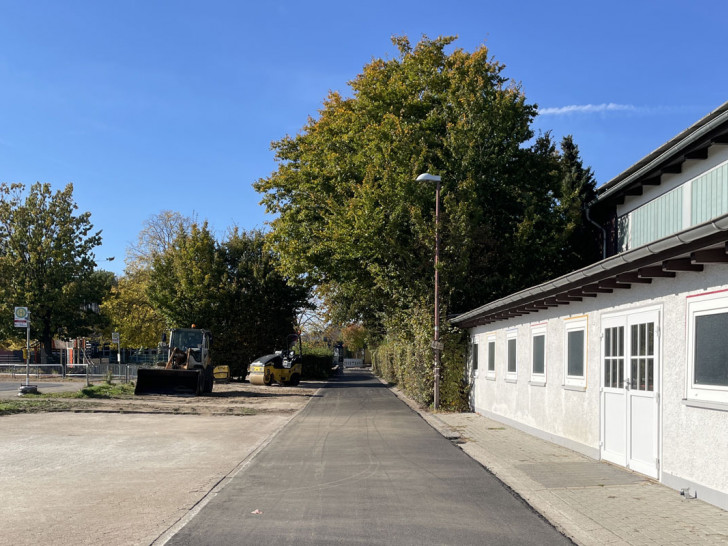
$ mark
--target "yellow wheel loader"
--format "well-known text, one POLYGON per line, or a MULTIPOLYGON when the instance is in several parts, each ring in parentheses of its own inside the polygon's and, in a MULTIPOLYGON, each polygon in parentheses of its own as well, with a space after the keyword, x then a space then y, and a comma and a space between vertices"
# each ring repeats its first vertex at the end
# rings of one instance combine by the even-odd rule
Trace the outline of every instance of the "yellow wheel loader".
POLYGON ((135 390, 135 395, 148 394, 179 394, 198 395, 208 393, 212 391, 214 380, 213 368, 210 357, 210 351, 212 339, 211 333, 207 330, 194 328, 180 328, 171 330, 169 337, 169 346, 168 359, 164 367, 150 368, 139 368, 135 390))
POLYGON ((302 372, 301 348, 300 343, 300 336, 295 334, 288 336, 288 351, 277 351, 276 353, 263 356, 257 359, 249 365, 248 370, 249 374, 248 379, 251 384, 258 385, 270 385, 274 382, 286 386, 295 386, 299 384, 302 372), (299 343, 299 355, 291 347, 295 345, 296 339, 299 343))

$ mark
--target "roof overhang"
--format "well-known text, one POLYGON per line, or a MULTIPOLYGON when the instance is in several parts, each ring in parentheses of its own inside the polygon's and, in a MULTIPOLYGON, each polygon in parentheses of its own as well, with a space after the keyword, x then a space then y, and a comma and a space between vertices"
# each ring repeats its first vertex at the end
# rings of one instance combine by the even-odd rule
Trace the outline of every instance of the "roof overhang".
POLYGON ((589 298, 598 298, 601 294, 629 289, 634 285, 651 283, 654 278, 674 278, 679 274, 702 271, 705 264, 728 264, 728 213, 715 219, 629 251, 611 257, 548 282, 526 289, 457 316, 451 319, 452 323, 463 328, 468 328, 492 323, 589 298))
POLYGON ((663 174, 674 174, 682 172, 682 164, 687 160, 708 159, 708 147, 715 145, 728 145, 728 101, 709 114, 652 152, 620 174, 597 189, 597 200, 591 205, 595 207, 612 202, 624 202, 625 196, 642 194, 644 186, 660 185, 663 174))

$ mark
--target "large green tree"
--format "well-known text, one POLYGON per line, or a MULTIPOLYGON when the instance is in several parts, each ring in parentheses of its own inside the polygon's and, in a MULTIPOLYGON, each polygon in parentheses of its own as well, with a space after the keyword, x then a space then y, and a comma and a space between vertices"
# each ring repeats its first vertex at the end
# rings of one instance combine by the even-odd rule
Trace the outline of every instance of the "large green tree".
POLYGON ((24 184, 4 184, 0 185, 0 317, 0 329, 5 337, 17 337, 18 332, 14 331, 12 319, 13 306, 27 306, 32 314, 32 336, 41 340, 46 357, 50 356, 53 336, 60 331, 62 335, 73 336, 88 334, 90 329, 99 325, 98 305, 102 300, 112 281, 110 274, 94 273, 95 258, 92 250, 101 243, 100 232, 94 232, 88 211, 77 215, 77 206, 73 198, 73 187, 70 183, 62 190, 53 192, 50 184, 36 183, 26 190, 24 184))
POLYGON ((276 349, 284 349, 288 335, 294 333, 299 311, 308 307, 308 290, 303 284, 295 282, 281 274, 278 268, 278 258, 264 246, 265 236, 259 231, 240 231, 234 228, 220 247, 225 266, 226 280, 222 304, 224 309, 219 318, 218 327, 223 336, 218 336, 216 347, 231 357, 230 361, 237 374, 253 359, 276 349))
POLYGON ((194 222, 193 218, 183 215, 177 211, 164 210, 146 219, 137 237, 137 241, 128 247, 125 261, 127 273, 151 268, 154 259, 162 255, 172 246, 180 231, 188 232, 194 222))
MULTIPOLYGON (((187 227, 180 224, 177 234, 164 251, 155 252, 149 268, 139 268, 120 281, 117 306, 129 302, 129 311, 136 312, 135 324, 148 331, 157 327, 156 317, 161 317, 168 327, 188 327, 192 324, 211 330, 214 336, 215 358, 218 363, 231 365, 234 374, 243 373, 248 363, 256 357, 285 347, 286 337, 295 332, 297 312, 308 305, 308 289, 302 283, 293 283, 279 272, 277 257, 265 247, 263 233, 256 231, 246 232, 233 229, 221 244, 216 241, 206 223, 199 225, 193 222, 187 227), (140 317, 147 317, 148 324, 140 325, 140 317)), ((122 326, 126 319, 120 315, 115 322, 122 326)))
POLYGON ((158 308, 150 300, 148 293, 155 259, 161 259, 173 246, 180 233, 189 233, 194 220, 175 211, 163 210, 145 220, 134 244, 128 247, 125 261, 126 265, 124 275, 120 278, 103 304, 102 309, 115 329, 120 333, 122 345, 136 347, 150 347, 156 345, 167 328, 167 321, 158 308))
POLYGON ((127 347, 154 347, 161 339, 161 335, 166 329, 166 322, 164 318, 152 304, 148 296, 148 290, 151 273, 151 268, 128 268, 124 276, 120 277, 108 296, 101 306, 103 312, 108 318, 115 331, 120 333, 121 343, 127 347))
POLYGON ((153 257, 147 293, 151 303, 170 327, 189 327, 193 324, 205 328, 210 328, 219 318, 223 310, 223 293, 226 280, 224 265, 214 237, 205 221, 201 226, 194 222, 188 230, 180 227, 176 237, 169 248, 164 252, 153 257))
POLYGON ((426 171, 442 176, 441 219, 441 289, 446 310, 460 312, 563 271, 564 259, 554 260, 568 242, 564 225, 568 215, 558 213, 563 192, 561 158, 548 134, 535 139, 530 126, 538 110, 528 102, 519 86, 503 75, 504 66, 493 60, 484 46, 471 53, 458 49, 447 52, 454 38, 424 39, 413 48, 406 38, 394 38, 400 55, 390 60, 374 59, 351 84, 351 97, 331 92, 317 118, 310 119, 300 134, 272 143, 279 165, 275 172, 255 184, 269 213, 276 214, 269 243, 281 255, 284 272, 308 277, 338 312, 337 319, 360 321, 373 332, 386 331, 388 319, 415 307, 431 307, 434 242, 434 185, 415 182, 417 175, 426 171))
MULTIPOLYGON (((331 92, 316 118, 311 118, 296 136, 287 136, 273 143, 278 169, 255 184, 269 213, 275 215, 268 243, 282 258, 281 266, 287 275, 302 275, 315 286, 338 323, 358 322, 391 347, 414 346, 413 355, 431 354, 435 196, 434 185, 414 181, 420 173, 428 172, 442 176, 440 230, 440 279, 442 315, 464 311, 580 266, 591 258, 583 256, 591 228, 583 228, 583 206, 589 195, 589 177, 570 138, 558 150, 549 133, 536 137, 530 128, 538 109, 527 101, 521 86, 504 76, 504 66, 493 59, 484 45, 471 53, 452 47, 455 38, 424 39, 413 47, 405 37, 393 38, 399 54, 392 59, 373 59, 351 83, 349 96, 331 92)), ((446 342, 444 375, 455 382, 442 390, 462 398, 462 370, 447 366, 462 366, 462 337, 452 336, 446 342)), ((416 398, 426 400, 431 388, 428 364, 418 363, 414 368, 398 367, 395 376, 416 386, 416 398)), ((445 405, 459 408, 462 400, 452 400, 445 405)))

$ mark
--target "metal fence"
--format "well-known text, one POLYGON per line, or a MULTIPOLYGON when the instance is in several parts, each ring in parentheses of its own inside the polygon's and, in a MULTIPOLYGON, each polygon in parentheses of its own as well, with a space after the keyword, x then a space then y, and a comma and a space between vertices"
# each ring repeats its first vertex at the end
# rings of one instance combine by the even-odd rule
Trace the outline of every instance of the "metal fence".
POLYGON ((112 363, 100 361, 81 364, 30 364, 29 369, 25 362, 0 362, 0 374, 9 375, 14 378, 26 377, 26 370, 34 378, 59 378, 69 377, 84 378, 88 375, 90 379, 96 380, 110 377, 115 380, 124 381, 136 381, 139 368, 154 367, 154 363, 112 363))
POLYGON ((88 364, 69 366, 66 371, 66 377, 86 377, 87 373, 90 378, 97 379, 111 378, 116 380, 125 381, 136 381, 139 367, 150 367, 150 364, 126 363, 113 363, 103 362, 93 363, 88 364))

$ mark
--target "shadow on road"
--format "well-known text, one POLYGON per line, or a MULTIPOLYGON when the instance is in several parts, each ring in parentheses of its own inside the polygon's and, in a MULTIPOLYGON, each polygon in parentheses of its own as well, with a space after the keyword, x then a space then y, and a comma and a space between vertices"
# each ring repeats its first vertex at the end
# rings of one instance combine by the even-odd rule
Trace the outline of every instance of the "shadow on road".
POLYGON ((379 381, 370 371, 354 370, 346 370, 341 375, 333 376, 325 386, 327 388, 387 388, 387 386, 379 381))

